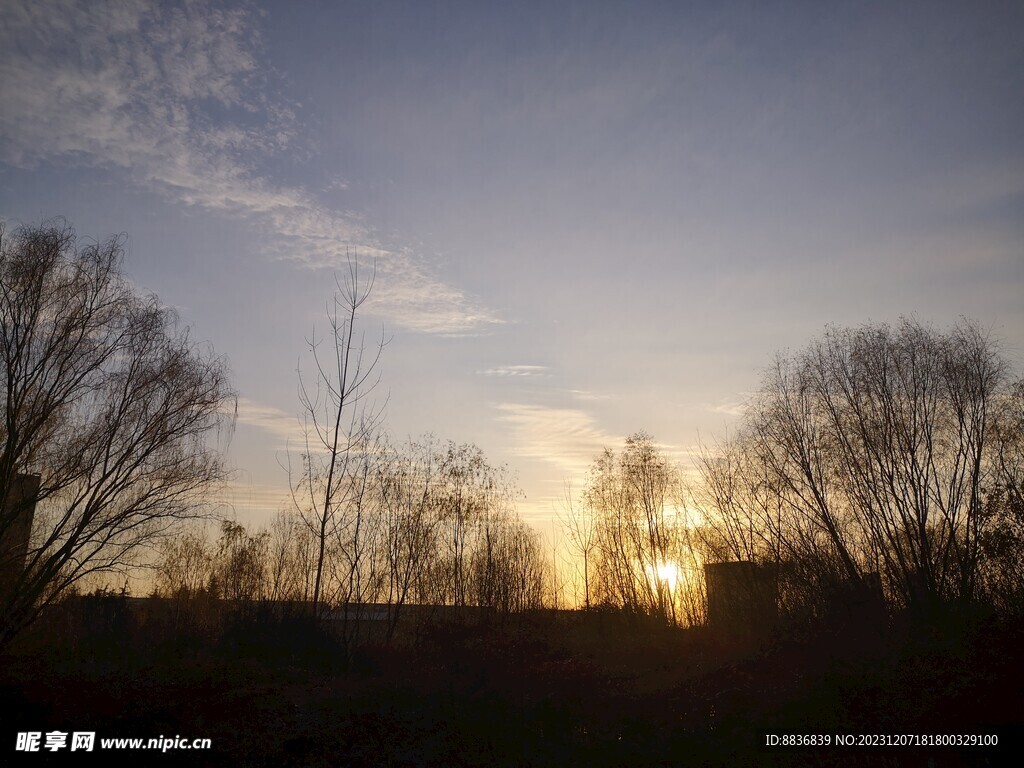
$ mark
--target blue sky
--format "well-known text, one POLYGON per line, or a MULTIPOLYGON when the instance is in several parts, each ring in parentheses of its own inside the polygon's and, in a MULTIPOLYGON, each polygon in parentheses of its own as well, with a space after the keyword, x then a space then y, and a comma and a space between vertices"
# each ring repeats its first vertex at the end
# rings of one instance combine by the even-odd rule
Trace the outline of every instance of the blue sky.
POLYGON ((474 442, 517 473, 525 494, 519 511, 544 529, 565 480, 581 478, 595 452, 645 428, 684 464, 697 441, 725 431, 775 352, 805 345, 829 324, 852 325, 913 315, 944 328, 966 315, 990 328, 1019 372, 1024 360, 1024 8, 1018 3, 450 3, 432 2, 160 3, 8 2, 0 13, 0 218, 26 225, 62 215, 87 239, 127 232, 126 270, 137 284, 179 309, 183 323, 230 360, 241 401, 230 459, 239 472, 227 498, 242 521, 265 522, 284 502, 284 449, 297 433, 296 365, 309 366, 304 339, 324 321, 335 270, 352 250, 377 262, 378 278, 365 326, 371 339, 383 327, 391 340, 382 357, 380 399, 388 398, 386 425, 397 438, 432 431, 442 438, 474 442))

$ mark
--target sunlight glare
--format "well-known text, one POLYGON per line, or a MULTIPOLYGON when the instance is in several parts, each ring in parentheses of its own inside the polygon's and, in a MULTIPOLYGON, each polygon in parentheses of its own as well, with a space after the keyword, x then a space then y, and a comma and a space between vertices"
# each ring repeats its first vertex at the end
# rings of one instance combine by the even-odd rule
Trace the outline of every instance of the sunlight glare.
POLYGON ((670 562, 658 563, 652 574, 657 581, 665 582, 669 589, 674 591, 681 578, 680 570, 676 563, 670 562))

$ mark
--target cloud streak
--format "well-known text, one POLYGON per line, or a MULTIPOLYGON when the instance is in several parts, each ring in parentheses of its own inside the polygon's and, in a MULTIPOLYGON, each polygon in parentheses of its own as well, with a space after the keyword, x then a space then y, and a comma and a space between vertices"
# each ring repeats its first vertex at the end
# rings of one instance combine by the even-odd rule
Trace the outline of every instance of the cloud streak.
POLYGON ((291 509, 293 503, 287 487, 263 485, 241 482, 230 482, 211 501, 219 513, 245 521, 255 529, 259 525, 267 525, 279 511, 291 509))
POLYGON ((49 161, 108 168, 123 172, 138 187, 155 190, 174 201, 245 219, 263 233, 270 253, 309 268, 337 268, 354 252, 378 265, 378 290, 373 308, 399 326, 426 333, 475 334, 501 321, 471 298, 434 276, 429 266, 416 261, 408 251, 385 248, 358 217, 327 208, 307 189, 277 184, 257 169, 260 163, 294 150, 300 133, 292 108, 269 96, 272 73, 261 67, 259 35, 247 10, 196 3, 166 4, 147 1, 84 3, 56 0, 7 4, 0 30, 0 80, 4 85, 0 124, 0 159, 22 168, 49 161))
POLYGON ((289 448, 300 449, 305 445, 305 432, 302 422, 295 416, 275 407, 262 404, 244 397, 239 397, 236 419, 238 423, 256 428, 273 435, 279 441, 275 448, 281 450, 289 448))
POLYGON ((568 408, 558 408, 518 403, 500 403, 495 406, 499 412, 498 421, 510 426, 512 430, 512 452, 521 457, 543 461, 558 467, 566 477, 579 476, 586 472, 597 455, 606 447, 616 448, 624 442, 623 438, 612 434, 600 428, 594 418, 586 411, 568 408))
POLYGON ((508 365, 504 366, 499 366, 478 371, 479 375, 498 377, 540 377, 547 376, 549 370, 546 366, 532 365, 508 365))
POLYGON ((749 400, 753 393, 742 393, 742 399, 733 398, 721 401, 716 404, 704 404, 704 411, 736 418, 742 417, 747 409, 749 400))

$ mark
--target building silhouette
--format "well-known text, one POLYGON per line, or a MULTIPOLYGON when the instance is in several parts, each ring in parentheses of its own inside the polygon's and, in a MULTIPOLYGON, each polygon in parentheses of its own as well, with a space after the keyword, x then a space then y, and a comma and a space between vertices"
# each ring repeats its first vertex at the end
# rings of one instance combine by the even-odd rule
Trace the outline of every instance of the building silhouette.
POLYGON ((40 480, 40 474, 16 474, 8 487, 3 507, 3 514, 0 520, 0 595, 6 595, 14 586, 20 577, 25 566, 40 480))

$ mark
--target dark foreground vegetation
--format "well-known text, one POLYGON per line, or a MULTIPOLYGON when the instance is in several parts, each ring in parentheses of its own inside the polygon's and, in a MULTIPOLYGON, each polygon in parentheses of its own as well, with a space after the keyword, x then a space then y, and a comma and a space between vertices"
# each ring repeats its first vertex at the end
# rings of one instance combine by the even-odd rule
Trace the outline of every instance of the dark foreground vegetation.
MULTIPOLYGON (((615 612, 534 612, 510 616, 480 615, 468 621, 421 624, 389 646, 369 643, 348 654, 331 631, 303 616, 281 616, 257 609, 196 613, 170 601, 132 601, 114 594, 70 601, 48 613, 9 650, 0 669, 0 694, 9 707, 8 738, 22 731, 94 731, 100 737, 179 737, 212 739, 210 751, 121 752, 144 763, 263 766, 492 765, 1001 765, 1024 736, 1024 671, 1020 664, 1024 622, 986 615, 944 617, 939 624, 913 626, 900 616, 886 623, 859 623, 836 630, 787 630, 756 644, 717 635, 707 627, 684 629, 615 612), (998 735, 998 747, 839 747, 836 735, 998 735), (831 737, 832 745, 818 748, 767 747, 767 734, 819 734, 831 737)), ((9 743, 4 754, 36 765, 111 759, 112 751, 17 754, 9 743)))

